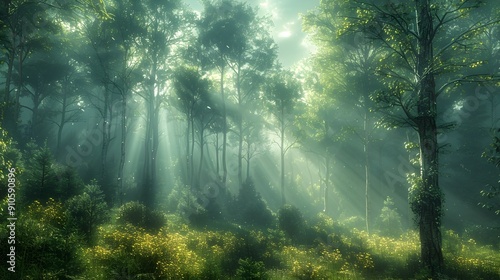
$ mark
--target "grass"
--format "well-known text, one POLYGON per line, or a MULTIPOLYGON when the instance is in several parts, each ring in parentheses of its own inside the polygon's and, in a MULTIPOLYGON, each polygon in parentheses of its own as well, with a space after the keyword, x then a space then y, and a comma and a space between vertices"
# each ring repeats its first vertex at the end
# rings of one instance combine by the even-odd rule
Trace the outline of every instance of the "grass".
MULTIPOLYGON (((300 279, 428 279, 426 271, 421 269, 419 261, 419 239, 416 231, 408 231, 396 237, 389 237, 374 233, 369 234, 362 230, 346 227, 321 214, 305 222, 295 237, 275 227, 271 228, 261 228, 220 221, 202 226, 192 226, 176 215, 165 215, 167 223, 158 230, 152 231, 133 224, 118 222, 118 211, 114 211, 110 222, 98 228, 93 245, 82 242, 75 235, 74 242, 68 242, 65 237, 67 229, 62 220, 60 207, 56 202, 45 206, 35 204, 19 226, 19 233, 43 231, 47 233, 38 237, 32 242, 26 242, 18 249, 36 254, 29 258, 20 258, 19 269, 30 269, 23 274, 27 279, 300 279), (62 272, 58 266, 42 265, 46 260, 72 266, 62 272), (52 248, 54 255, 45 256, 47 250, 52 248), (31 223, 31 218, 45 223, 31 223)), ((483 279, 491 280, 500 279, 500 244, 483 244, 469 237, 462 236, 451 230, 443 230, 443 250, 446 266, 441 279, 483 279)), ((31 240, 29 235, 19 239, 31 240)), ((0 233, 4 236, 6 232, 4 228, 0 233)), ((4 280, 4 271, 0 276, 4 280)))

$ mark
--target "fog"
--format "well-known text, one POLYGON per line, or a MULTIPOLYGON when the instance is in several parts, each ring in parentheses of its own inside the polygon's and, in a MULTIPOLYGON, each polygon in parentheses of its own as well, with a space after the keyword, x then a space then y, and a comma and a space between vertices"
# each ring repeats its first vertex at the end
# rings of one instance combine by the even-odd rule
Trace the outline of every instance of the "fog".
POLYGON ((10 1, 2 4, 0 37, 2 42, 0 155, 2 191, 2 279, 425 279, 500 279, 499 174, 500 59, 498 55, 500 6, 494 1, 307 1, 198 1, 194 0, 86 1, 10 1))

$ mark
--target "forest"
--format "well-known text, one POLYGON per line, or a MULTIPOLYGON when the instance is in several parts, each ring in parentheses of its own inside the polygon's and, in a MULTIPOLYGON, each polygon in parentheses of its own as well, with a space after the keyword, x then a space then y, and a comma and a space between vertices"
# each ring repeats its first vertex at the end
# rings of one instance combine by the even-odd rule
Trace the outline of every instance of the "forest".
POLYGON ((500 279, 500 2, 493 0, 246 0, 8 0, 0 2, 0 208, 0 279, 366 279, 500 279))

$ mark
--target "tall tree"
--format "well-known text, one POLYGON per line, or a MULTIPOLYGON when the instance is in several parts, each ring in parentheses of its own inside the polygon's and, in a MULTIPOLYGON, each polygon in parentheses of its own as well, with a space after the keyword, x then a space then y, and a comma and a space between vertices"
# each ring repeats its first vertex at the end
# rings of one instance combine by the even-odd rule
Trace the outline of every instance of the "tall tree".
POLYGON ((279 141, 277 144, 280 150, 280 163, 281 169, 280 180, 280 184, 282 204, 286 204, 285 191, 285 155, 294 143, 286 143, 286 134, 291 125, 294 123, 295 117, 294 111, 301 95, 301 87, 297 80, 293 76, 291 72, 283 70, 278 70, 278 72, 273 74, 266 83, 265 92, 266 98, 268 102, 270 112, 274 117, 277 124, 277 134, 279 141))
POLYGON ((247 6, 237 6, 238 11, 233 11, 233 17, 237 18, 238 29, 234 32, 239 32, 242 36, 240 39, 239 45, 234 47, 227 60, 229 66, 233 72, 236 105, 238 110, 234 118, 238 140, 238 166, 237 170, 238 182, 238 186, 241 187, 243 182, 243 147, 246 130, 253 128, 244 125, 249 123, 245 119, 252 113, 251 107, 259 97, 260 90, 264 81, 264 77, 269 71, 273 65, 276 58, 277 47, 269 33, 269 27, 265 19, 257 17, 256 12, 247 6))
POLYGON ((201 180, 201 173, 204 159, 205 131, 209 126, 211 122, 212 115, 210 111, 214 109, 209 94, 209 82, 201 76, 198 70, 189 68, 181 68, 176 71, 174 82, 174 86, 177 96, 177 100, 174 104, 185 114, 187 123, 186 140, 186 165, 187 175, 186 180, 192 188, 195 184, 198 188, 201 180), (194 181, 195 176, 194 169, 194 153, 193 149, 195 142, 195 135, 196 131, 199 135, 200 157, 198 168, 197 181, 194 181))
POLYGON ((212 2, 206 1, 203 15, 199 22, 199 41, 202 48, 206 55, 204 61, 208 68, 216 68, 220 75, 219 83, 221 100, 222 104, 221 108, 222 120, 222 133, 223 137, 222 142, 222 175, 221 180, 223 185, 226 184, 228 172, 227 169, 227 144, 228 124, 226 106, 225 78, 229 61, 239 53, 242 54, 246 47, 247 41, 245 30, 249 25, 252 20, 252 14, 247 6, 244 4, 226 0, 212 2))
POLYGON ((142 51, 141 60, 142 75, 144 79, 142 90, 137 93, 145 100, 146 125, 142 182, 143 192, 143 200, 146 205, 152 206, 154 201, 154 194, 157 184, 157 154, 159 146, 159 116, 162 103, 166 100, 167 82, 171 77, 172 73, 171 68, 178 58, 177 51, 191 29, 185 28, 191 15, 183 9, 181 1, 177 0, 161 1, 150 0, 142 2, 136 8, 141 10, 141 21, 145 32, 140 38, 139 47, 142 51))
POLYGON ((5 77, 5 82, 2 110, 1 115, 2 123, 13 136, 17 135, 20 121, 21 107, 21 95, 23 91, 24 83, 22 79, 27 76, 23 72, 26 59, 33 53, 42 49, 50 39, 53 32, 57 30, 57 26, 51 22, 50 16, 48 15, 49 5, 44 5, 43 1, 22 1, 15 0, 11 1, 3 1, 1 5, 0 20, 2 27, 0 41, 7 67, 5 77), (16 88, 12 87, 15 82, 16 88))
POLYGON ((352 109, 348 118, 353 120, 345 127, 359 138, 363 147, 364 154, 365 192, 365 224, 367 232, 369 232, 370 217, 369 212, 370 199, 369 193, 371 182, 370 162, 371 144, 374 140, 374 126, 375 122, 373 114, 374 106, 371 95, 382 88, 377 78, 373 74, 377 71, 378 63, 383 50, 371 41, 365 38, 361 32, 336 36, 339 31, 338 21, 341 14, 337 3, 326 1, 319 6, 318 10, 310 13, 303 19, 308 32, 312 34, 315 42, 320 49, 314 56, 315 71, 319 73, 319 78, 326 91, 333 95, 336 102, 352 109))
POLYGON ((421 259, 423 264, 435 278, 443 269, 443 256, 441 246, 441 235, 442 195, 439 185, 438 136, 437 111, 438 95, 463 83, 487 79, 487 73, 468 73, 464 71, 477 66, 478 61, 474 59, 473 53, 477 51, 475 38, 488 26, 496 24, 498 20, 478 19, 473 16, 483 2, 474 0, 448 1, 415 0, 412 5, 398 1, 386 1, 382 3, 373 1, 341 1, 337 7, 344 9, 339 18, 339 33, 361 32, 384 48, 385 56, 381 61, 379 74, 384 76, 388 89, 377 96, 376 101, 386 105, 385 111, 391 126, 409 125, 418 133, 420 172, 412 181, 411 204, 419 228, 421 247, 421 259))

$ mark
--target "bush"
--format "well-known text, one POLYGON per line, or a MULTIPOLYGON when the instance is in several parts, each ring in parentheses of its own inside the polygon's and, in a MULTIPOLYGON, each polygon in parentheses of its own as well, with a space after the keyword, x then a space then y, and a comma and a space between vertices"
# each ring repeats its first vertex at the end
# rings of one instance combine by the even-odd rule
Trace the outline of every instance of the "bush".
POLYGON ((85 236, 88 242, 90 242, 96 230, 97 226, 108 220, 108 207, 104 200, 104 195, 99 186, 95 183, 86 186, 83 194, 71 198, 67 203, 67 210, 74 226, 85 236))
POLYGON ((163 213, 155 210, 151 210, 144 205, 138 202, 128 202, 123 205, 119 208, 118 219, 118 223, 123 225, 127 223, 153 232, 158 232, 166 223, 166 219, 163 213))
MULTIPOLYGON (((37 201, 28 206, 26 211, 21 214, 16 224, 16 230, 15 251, 16 255, 15 274, 21 274, 23 279, 69 279, 73 276, 76 276, 81 271, 82 265, 77 257, 77 253, 80 243, 77 237, 73 233, 68 233, 66 228, 68 221, 63 209, 63 205, 50 198, 44 205, 37 201)), ((8 229, 5 223, 1 223, 0 239, 5 241, 0 244, 0 248, 2 252, 6 252, 0 259, 1 263, 6 263, 10 245, 7 243, 8 229)), ((0 279, 14 279, 12 273, 5 268, 0 273, 0 279)))
POLYGON ((394 203, 390 197, 387 197, 384 202, 384 206, 381 210, 381 214, 377 220, 378 229, 380 233, 385 236, 392 237, 399 237, 403 232, 401 221, 401 217, 397 211, 397 208, 394 207, 394 203))
POLYGON ((86 266, 86 270, 83 279, 198 279, 204 266, 204 259, 188 248, 188 237, 175 233, 171 234, 161 231, 157 234, 151 234, 139 227, 106 227, 100 230, 102 238, 97 246, 83 250, 83 256, 86 266))
POLYGON ((45 143, 45 147, 37 147, 34 143, 30 143, 24 156, 26 157, 27 163, 25 177, 25 183, 21 191, 24 200, 28 205, 36 200, 43 202, 47 202, 49 198, 59 198, 61 194, 59 187, 59 182, 57 172, 57 166, 53 157, 52 153, 45 143))
POLYGON ((245 258, 247 259, 241 259, 238 261, 239 267, 236 272, 237 277, 241 279, 248 280, 259 280, 268 279, 264 264, 262 261, 254 261, 251 259, 245 258))
POLYGON ((305 222, 301 212, 297 207, 290 205, 283 205, 278 212, 278 224, 280 229, 285 232, 286 235, 293 240, 296 241, 299 239, 302 232, 303 227, 305 226, 305 222))
POLYGON ((271 211, 263 200, 258 192, 257 192, 253 183, 251 180, 247 180, 242 186, 240 191, 236 200, 236 204, 237 214, 236 218, 238 222, 258 226, 264 227, 268 227, 272 224, 274 219, 273 215, 271 211))

